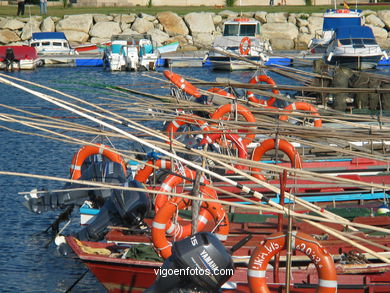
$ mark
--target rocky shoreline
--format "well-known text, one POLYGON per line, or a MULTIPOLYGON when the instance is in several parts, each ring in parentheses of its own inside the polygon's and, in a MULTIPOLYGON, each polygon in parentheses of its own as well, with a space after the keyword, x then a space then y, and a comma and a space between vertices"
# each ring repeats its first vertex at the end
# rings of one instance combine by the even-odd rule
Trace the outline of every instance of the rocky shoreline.
MULTIPOLYGON (((100 14, 67 15, 62 18, 49 16, 44 18, 40 16, 24 17, 0 17, 0 45, 14 45, 27 44, 33 32, 64 32, 71 44, 103 43, 109 40, 113 34, 123 34, 146 33, 151 34, 153 39, 159 46, 179 40, 181 50, 198 50, 205 49, 210 46, 215 37, 221 34, 223 24, 226 20, 236 18, 238 13, 227 10, 217 13, 189 13, 182 17, 173 12, 161 12, 155 15, 142 14, 112 14, 108 15, 100 14)), ((323 13, 301 14, 283 12, 277 13, 268 13, 263 11, 243 13, 239 16, 257 19, 262 23, 261 34, 264 39, 269 39, 274 50, 305 50, 310 40, 322 30, 323 13)), ((390 10, 375 11, 365 10, 363 14, 364 23, 372 28, 378 42, 383 49, 390 49, 390 10)))

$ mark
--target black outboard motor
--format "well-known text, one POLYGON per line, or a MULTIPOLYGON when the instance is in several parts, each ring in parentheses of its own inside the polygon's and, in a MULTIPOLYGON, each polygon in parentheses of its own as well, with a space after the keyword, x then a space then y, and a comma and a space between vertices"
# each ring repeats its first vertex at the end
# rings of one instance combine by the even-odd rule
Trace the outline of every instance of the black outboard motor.
MULTIPOLYGON (((112 193, 111 197, 105 202, 99 213, 92 222, 77 233, 75 237, 83 241, 98 241, 103 239, 106 232, 106 228, 111 225, 112 226, 118 225, 122 226, 131 227, 138 226, 149 211, 151 206, 149 198, 145 192, 137 191, 127 191, 114 189, 112 193)), ((129 183, 129 187, 142 188, 142 186, 139 182, 134 180, 129 183)))
POLYGON ((152 286, 144 292, 151 293, 167 293, 182 292, 181 289, 197 290, 201 292, 219 292, 221 286, 233 275, 234 269, 231 254, 214 234, 207 232, 200 232, 174 243, 172 247, 172 254, 164 263, 156 280, 152 286))
MULTIPOLYGON (((29 210, 36 213, 40 213, 65 207, 71 205, 81 206, 87 199, 93 202, 95 208, 99 208, 103 205, 105 200, 111 196, 112 190, 110 189, 95 189, 93 185, 90 190, 83 190, 79 188, 86 188, 86 185, 75 183, 66 183, 63 188, 64 190, 75 189, 74 191, 70 190, 70 191, 47 193, 42 196, 38 196, 33 193, 25 197, 26 201, 24 204, 29 210)), ((84 170, 79 180, 93 180, 98 182, 102 182, 121 185, 125 184, 127 180, 121 165, 115 162, 107 161, 103 161, 101 162, 94 162, 90 164, 88 168, 84 170)))

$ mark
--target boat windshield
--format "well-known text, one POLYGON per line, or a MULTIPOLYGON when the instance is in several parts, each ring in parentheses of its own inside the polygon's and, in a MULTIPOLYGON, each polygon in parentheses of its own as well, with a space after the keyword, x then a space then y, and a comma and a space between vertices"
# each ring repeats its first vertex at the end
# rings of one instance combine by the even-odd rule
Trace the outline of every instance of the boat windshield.
POLYGON ((226 24, 224 28, 224 32, 223 35, 226 36, 253 36, 253 38, 256 34, 256 24, 226 24))
POLYGON ((342 45, 376 45, 376 43, 375 39, 362 39, 358 38, 360 39, 341 39, 339 40, 342 45))

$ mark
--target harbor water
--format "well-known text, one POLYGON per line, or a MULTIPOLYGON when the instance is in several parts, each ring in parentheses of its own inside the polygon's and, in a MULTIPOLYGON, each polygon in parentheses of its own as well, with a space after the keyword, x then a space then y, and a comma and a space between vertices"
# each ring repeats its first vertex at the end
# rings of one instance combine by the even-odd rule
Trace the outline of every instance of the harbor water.
MULTIPOLYGON (((54 211, 41 214, 35 214, 27 210, 23 205, 23 195, 19 192, 26 192, 38 187, 56 189, 63 186, 63 182, 18 176, 0 175, 1 197, 2 209, 0 213, 0 222, 2 226, 0 230, 0 276, 1 292, 66 292, 82 275, 87 269, 80 260, 71 256, 65 257, 58 252, 52 240, 52 234, 45 232, 61 211, 54 211)), ((0 97, 1 113, 13 114, 14 121, 5 121, 1 114, 0 131, 0 170, 4 172, 16 172, 68 178, 70 164, 74 153, 79 149, 80 145, 47 138, 52 135, 18 123, 26 114, 17 110, 28 111, 77 123, 87 123, 81 118, 19 89, 0 83, 0 97), (38 133, 42 136, 33 135, 38 133)), ((169 94, 169 88, 161 88, 166 80, 160 72, 121 72, 115 73, 107 72, 100 68, 83 68, 51 67, 28 71, 6 73, 6 75, 40 84, 97 104, 103 107, 108 103, 114 103, 116 98, 122 98, 123 94, 107 87, 116 86, 130 87, 136 90, 165 95, 169 94), (160 78, 163 82, 150 77, 150 76, 160 78)), ((248 83, 254 72, 214 72, 207 68, 178 68, 173 70, 179 74, 202 80, 215 81, 216 77, 222 77, 248 83)), ((70 292, 106 292, 89 271, 70 292)), ((270 71, 269 75, 279 84, 297 85, 297 83, 270 71)), ((64 234, 80 228, 78 213, 74 211, 71 223, 64 234)), ((45 89, 41 89, 26 85, 29 88, 58 97, 62 97, 45 89)), ((387 67, 377 68, 376 72, 389 75, 390 69, 387 67)), ((113 141, 121 148, 126 148, 128 141, 113 141)), ((89 140, 94 137, 77 133, 78 138, 89 140)), ((72 136, 75 134, 64 129, 61 134, 72 136)), ((127 98, 130 103, 137 100, 131 96, 127 98)), ((41 117, 36 122, 45 123, 45 119, 41 117)), ((157 122, 144 122, 150 125, 157 122)), ((132 111, 130 108, 121 111, 132 111)), ((311 70, 307 67, 302 69, 311 70)))

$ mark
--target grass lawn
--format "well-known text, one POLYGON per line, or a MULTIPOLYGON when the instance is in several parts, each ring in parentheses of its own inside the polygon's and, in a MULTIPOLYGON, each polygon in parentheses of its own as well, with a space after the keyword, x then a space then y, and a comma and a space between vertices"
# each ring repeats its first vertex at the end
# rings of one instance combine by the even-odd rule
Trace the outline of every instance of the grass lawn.
MULTIPOLYGON (((154 15, 159 12, 164 11, 173 11, 180 15, 184 15, 191 12, 213 12, 217 13, 225 9, 226 9, 238 12, 253 11, 280 12, 301 13, 301 12, 310 13, 318 12, 319 13, 323 13, 327 9, 332 7, 326 6, 276 6, 272 7, 268 6, 254 6, 232 7, 227 7, 223 9, 216 9, 215 7, 199 6, 184 7, 178 6, 150 7, 137 6, 127 7, 108 7, 96 8, 92 7, 84 8, 64 8, 60 6, 54 7, 48 6, 48 15, 62 17, 65 15, 76 14, 100 14, 121 13, 125 14, 134 13, 138 14, 142 12, 148 14, 154 15)), ((17 6, 0 6, 0 16, 16 16, 17 6)), ((25 17, 32 15, 39 15, 39 5, 26 5, 25 10, 25 17)), ((390 9, 390 6, 384 5, 375 5, 370 6, 358 6, 358 9, 367 10, 381 10, 390 9)))

